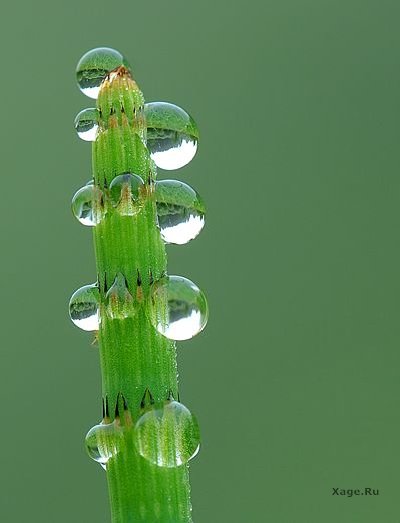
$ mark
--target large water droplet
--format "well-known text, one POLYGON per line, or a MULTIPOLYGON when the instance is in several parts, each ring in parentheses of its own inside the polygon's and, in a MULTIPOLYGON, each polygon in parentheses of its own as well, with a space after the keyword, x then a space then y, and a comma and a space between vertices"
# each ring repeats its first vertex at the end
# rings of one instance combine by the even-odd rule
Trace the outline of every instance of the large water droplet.
POLYGON ((88 226, 94 226, 101 222, 103 215, 102 194, 100 189, 91 182, 78 190, 73 197, 72 202, 72 210, 74 215, 81 224, 88 226))
POLYGON ((145 105, 145 116, 147 128, 147 145, 152 158, 158 167, 167 170, 172 170, 181 168, 190 162, 194 156, 197 150, 198 132, 197 125, 188 113, 181 108, 173 104, 165 102, 152 102, 145 105))
POLYGON ((176 180, 163 180, 156 183, 155 192, 158 219, 161 235, 165 242, 173 244, 184 244, 195 238, 201 231, 205 223, 205 219, 204 214, 205 210, 204 205, 197 192, 187 184, 176 180))
POLYGON ((111 48, 102 47, 93 49, 84 54, 78 63, 76 71, 78 84, 82 92, 89 97, 96 99, 98 95, 101 85, 105 78, 113 71, 122 66, 128 69, 130 69, 128 64, 121 53, 111 48))
POLYGON ((132 216, 138 213, 141 209, 143 205, 143 201, 141 201, 141 191, 144 187, 144 183, 141 177, 135 174, 130 173, 126 173, 118 176, 113 179, 110 185, 110 199, 113 206, 117 207, 120 214, 127 216, 132 216))
POLYGON ((179 276, 166 276, 154 284, 151 291, 150 308, 150 317, 153 325, 159 333, 172 340, 183 340, 190 339, 201 331, 206 325, 208 318, 208 307, 206 299, 203 293, 193 282, 186 278, 179 276))
POLYGON ((76 116, 74 125, 78 135, 82 140, 87 141, 96 141, 97 131, 99 126, 98 121, 98 110, 95 108, 87 108, 78 113, 78 115, 76 116))
POLYGON ((128 289, 127 283, 124 276, 120 273, 118 273, 111 287, 106 294, 107 311, 111 319, 119 319, 121 320, 134 315, 134 301, 132 296, 128 289))
POLYGON ((99 312, 99 308, 100 296, 97 284, 93 284, 89 285, 86 285, 75 291, 70 300, 69 309, 70 318, 74 324, 83 330, 88 331, 94 331, 98 330, 100 321, 99 312))
POLYGON ((105 469, 108 462, 111 458, 117 454, 120 448, 122 440, 122 433, 121 429, 116 427, 116 422, 106 424, 103 423, 96 425, 90 429, 86 436, 85 441, 86 448, 89 455, 93 460, 97 462, 105 469))
POLYGON ((176 401, 169 401, 161 408, 152 408, 144 413, 137 422, 134 429, 134 441, 137 449, 141 456, 155 465, 168 468, 180 466, 185 464, 196 455, 199 449, 200 441, 199 427, 196 419, 185 406, 176 401))

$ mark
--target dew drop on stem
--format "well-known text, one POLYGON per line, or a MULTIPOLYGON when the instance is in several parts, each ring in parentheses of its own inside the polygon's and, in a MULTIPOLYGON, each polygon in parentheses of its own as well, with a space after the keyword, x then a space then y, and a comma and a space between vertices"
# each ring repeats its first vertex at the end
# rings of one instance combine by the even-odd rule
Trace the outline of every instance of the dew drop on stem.
POLYGON ((155 465, 168 468, 178 467, 185 464, 197 454, 200 446, 200 436, 199 427, 196 419, 184 405, 176 401, 172 400, 159 407, 152 406, 143 412, 135 425, 133 436, 136 449, 143 458, 155 465))
POLYGON ((163 240, 167 243, 180 245, 185 244, 196 237, 201 231, 205 223, 205 210, 203 202, 197 192, 190 186, 180 181, 174 180, 163 180, 155 183, 155 194, 157 209, 158 223, 163 240))
POLYGON ((185 111, 181 108, 173 104, 165 102, 153 102, 145 104, 145 115, 147 130, 147 146, 150 152, 152 158, 158 167, 165 170, 172 170, 181 168, 190 162, 195 155, 197 150, 198 134, 197 126, 192 117, 185 111))
POLYGON ((94 185, 91 180, 88 184, 78 190, 73 197, 71 206, 73 214, 82 225, 94 227, 100 222, 104 213, 102 202, 102 193, 100 189, 94 185))
POLYGON ((126 318, 134 316, 135 312, 133 297, 129 291, 125 278, 121 273, 118 273, 112 285, 106 295, 106 310, 111 319, 115 319, 122 320, 126 318))
POLYGON ((108 75, 122 66, 130 70, 129 65, 121 53, 114 49, 103 47, 99 47, 91 50, 84 54, 78 63, 76 71, 78 86, 84 94, 91 98, 96 99, 98 96, 102 82, 106 79, 108 75))
POLYGON ((110 185, 110 199, 113 206, 116 207, 119 213, 124 216, 132 216, 138 214, 143 206, 143 202, 141 198, 141 191, 144 187, 143 179, 138 175, 131 173, 126 173, 118 176, 113 179, 110 185))
POLYGON ((190 339, 203 330, 206 325, 208 318, 208 306, 204 293, 190 280, 181 276, 166 276, 152 285, 150 301, 150 318, 153 325, 159 333, 168 338, 177 341, 190 339))
POLYGON ((98 110, 95 108, 87 108, 78 113, 78 115, 76 116, 74 124, 78 137, 85 141, 95 141, 96 139, 99 123, 98 110))
POLYGON ((98 330, 100 321, 99 312, 99 308, 100 296, 97 284, 90 284, 82 287, 75 291, 70 300, 69 305, 69 312, 72 322, 81 329, 87 331, 94 331, 98 330))
POLYGON ((85 438, 85 444, 88 455, 95 461, 98 462, 105 470, 108 461, 120 451, 123 440, 122 429, 116 425, 115 420, 113 423, 105 424, 103 423, 96 425, 90 429, 85 438))

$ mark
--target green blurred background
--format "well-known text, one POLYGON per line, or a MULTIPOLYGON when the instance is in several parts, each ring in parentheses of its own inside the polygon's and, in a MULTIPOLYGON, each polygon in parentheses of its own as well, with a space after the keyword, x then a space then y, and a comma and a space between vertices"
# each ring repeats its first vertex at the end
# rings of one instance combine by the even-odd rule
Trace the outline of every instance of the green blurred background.
POLYGON ((396 0, 359 0, 185 1, 179 0, 143 2, 105 0, 73 2, 11 2, 2 6, 1 145, 1 311, 0 390, 2 405, 0 487, 1 521, 13 523, 109 523, 109 514, 105 473, 84 454, 84 433, 100 418, 100 375, 96 348, 90 346, 91 336, 76 329, 68 319, 67 304, 72 291, 96 278, 90 229, 80 226, 70 213, 70 196, 91 176, 90 146, 77 138, 72 125, 76 112, 93 103, 76 88, 74 70, 79 57, 90 48, 105 44, 125 52, 148 101, 167 100, 186 108, 199 123, 202 144, 192 164, 174 173, 160 172, 160 178, 173 176, 195 186, 209 206, 206 230, 188 246, 168 248, 170 273, 187 275, 207 292, 212 315, 205 333, 178 346, 182 399, 198 416, 202 429, 202 451, 190 467, 195 523, 399 523, 399 365, 400 247, 399 226, 400 3, 396 0), (332 497, 332 487, 380 489, 379 497, 332 497))

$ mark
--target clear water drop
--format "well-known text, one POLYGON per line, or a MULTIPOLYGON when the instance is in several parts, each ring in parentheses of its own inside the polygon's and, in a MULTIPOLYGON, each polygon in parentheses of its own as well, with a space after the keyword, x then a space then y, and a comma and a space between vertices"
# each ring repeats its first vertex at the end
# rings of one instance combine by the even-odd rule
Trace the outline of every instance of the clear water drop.
POLYGON ((90 429, 85 438, 85 443, 88 454, 93 460, 97 462, 105 469, 108 462, 111 458, 117 454, 121 446, 122 438, 122 434, 121 429, 117 428, 115 422, 107 424, 103 423, 96 425, 90 429))
POLYGON ((150 318, 153 325, 159 333, 168 338, 174 340, 184 340, 192 338, 202 330, 206 325, 208 318, 208 305, 204 294, 193 282, 188 279, 181 276, 166 276, 152 285, 150 304, 150 318))
POLYGON ((72 322, 78 327, 86 331, 95 331, 99 329, 100 316, 99 315, 99 308, 100 296, 97 284, 93 284, 89 285, 86 285, 75 291, 70 300, 69 305, 69 312, 72 322))
POLYGON ((127 216, 132 216, 138 214, 143 206, 143 201, 141 201, 141 191, 144 187, 144 180, 139 176, 132 173, 126 173, 118 176, 113 179, 110 185, 110 199, 113 206, 118 208, 119 214, 127 216))
POLYGON ((103 216, 102 194, 99 188, 95 186, 92 181, 78 190, 73 197, 72 202, 72 212, 79 222, 87 226, 96 226, 101 220, 103 216))
POLYGON ((132 296, 128 289, 127 283, 125 277, 120 273, 118 273, 112 285, 106 295, 106 303, 107 311, 111 319, 119 319, 121 320, 133 316, 135 311, 134 306, 134 301, 132 296))
POLYGON ((93 49, 84 54, 78 63, 76 71, 78 85, 82 92, 89 97, 96 99, 99 93, 101 84, 110 73, 122 66, 130 70, 129 65, 121 53, 111 48, 102 47, 93 49))
POLYGON ((165 242, 172 244, 184 244, 195 238, 200 232, 204 226, 205 222, 205 210, 203 202, 197 192, 187 184, 176 180, 163 180, 155 183, 155 195, 157 207, 158 223, 161 231, 161 235, 165 242))
POLYGON ((173 104, 165 102, 152 102, 145 105, 145 116, 147 128, 147 146, 150 152, 152 158, 158 167, 167 170, 179 169, 189 163, 195 155, 197 150, 198 134, 197 125, 189 114, 181 108, 173 104))
POLYGON ((97 132, 99 125, 98 121, 99 119, 98 110, 95 108, 87 108, 78 113, 75 119, 74 125, 78 135, 82 140, 87 141, 96 141, 97 132))
POLYGON ((196 419, 185 406, 176 401, 168 401, 160 408, 151 408, 143 413, 135 425, 133 436, 136 448, 141 456, 153 464, 162 467, 172 468, 184 465, 198 453, 200 442, 200 433, 198 424, 196 419))

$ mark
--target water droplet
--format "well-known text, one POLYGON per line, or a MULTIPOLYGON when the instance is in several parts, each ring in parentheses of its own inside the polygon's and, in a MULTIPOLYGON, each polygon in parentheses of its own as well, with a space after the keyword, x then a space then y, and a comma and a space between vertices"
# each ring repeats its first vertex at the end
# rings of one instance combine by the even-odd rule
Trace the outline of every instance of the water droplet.
POLYGON ((96 283, 90 285, 86 285, 78 289, 71 297, 69 305, 69 312, 72 322, 81 329, 87 331, 94 331, 98 330, 100 321, 99 310, 100 294, 96 283))
POLYGON ((133 298, 130 292, 129 292, 125 278, 121 273, 118 273, 112 285, 106 295, 107 311, 111 319, 124 319, 128 317, 132 317, 135 311, 133 298))
POLYGON ((155 193, 158 219, 161 235, 165 242, 173 244, 184 244, 195 238, 200 232, 205 224, 204 205, 197 192, 187 184, 176 180, 164 180, 156 182, 155 193))
POLYGON ((145 105, 145 114, 147 129, 147 145, 152 158, 158 167, 167 170, 172 170, 181 168, 190 162, 196 153, 197 149, 198 133, 197 125, 188 113, 181 108, 173 104, 165 102, 152 102, 145 105))
POLYGON ((134 441, 137 449, 141 456, 155 465, 168 468, 180 466, 185 464, 197 454, 200 446, 200 436, 199 427, 196 419, 185 406, 176 401, 167 401, 162 408, 151 408, 143 413, 137 422, 134 429, 134 441))
POLYGON ((204 329, 208 319, 208 307, 206 299, 203 293, 193 282, 186 278, 179 276, 166 276, 154 284, 151 291, 150 308, 150 317, 153 325, 159 333, 172 340, 183 340, 190 339, 204 329))
POLYGON ((138 175, 130 173, 126 173, 118 176, 113 179, 110 185, 110 199, 113 206, 117 207, 120 214, 127 216, 132 216, 136 214, 141 210, 143 203, 141 200, 141 191, 144 187, 143 179, 138 175))
POLYGON ((78 113, 75 119, 75 128, 79 137, 80 138, 85 141, 96 141, 97 131, 99 126, 98 121, 98 110, 95 108, 87 108, 78 113))
POLYGON ((81 224, 88 226, 94 226, 100 223, 103 215, 102 194, 99 188, 95 186, 93 182, 88 182, 88 184, 78 190, 73 197, 72 202, 72 210, 74 215, 81 224))
POLYGON ((96 99, 100 90, 100 86, 109 73, 123 66, 128 69, 131 69, 122 54, 115 50, 110 48, 103 47, 93 49, 84 54, 78 63, 76 71, 78 84, 82 92, 89 97, 96 99))
POLYGON ((97 462, 105 469, 108 462, 111 458, 117 454, 120 449, 122 441, 122 430, 116 426, 115 422, 107 424, 103 423, 96 425, 90 429, 86 436, 85 441, 86 448, 89 455, 93 460, 97 462))

